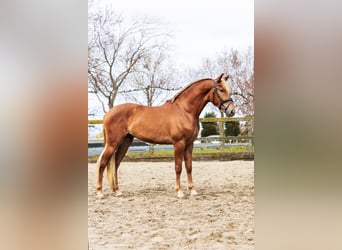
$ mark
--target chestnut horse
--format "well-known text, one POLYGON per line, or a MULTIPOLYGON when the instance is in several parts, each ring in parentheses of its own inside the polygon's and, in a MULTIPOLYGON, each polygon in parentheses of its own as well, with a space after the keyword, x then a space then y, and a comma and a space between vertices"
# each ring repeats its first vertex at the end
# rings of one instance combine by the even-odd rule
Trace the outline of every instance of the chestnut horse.
POLYGON ((194 141, 197 137, 199 130, 199 115, 207 103, 211 102, 229 117, 235 115, 235 108, 234 103, 230 96, 231 90, 227 82, 229 75, 225 76, 222 73, 217 79, 204 79, 194 82, 186 87, 172 98, 160 106, 150 107, 131 103, 123 104, 113 107, 104 117, 103 122, 103 126, 105 146, 97 162, 97 183, 96 187, 98 196, 102 196, 102 182, 104 170, 108 164, 107 171, 108 183, 113 190, 118 195, 122 195, 119 189, 117 172, 121 161, 125 155, 134 137, 150 143, 163 144, 174 144, 174 151, 176 182, 175 188, 179 198, 184 196, 180 184, 180 177, 182 170, 182 161, 184 157, 187 175, 188 187, 191 195, 196 195, 192 178, 192 154, 194 141))

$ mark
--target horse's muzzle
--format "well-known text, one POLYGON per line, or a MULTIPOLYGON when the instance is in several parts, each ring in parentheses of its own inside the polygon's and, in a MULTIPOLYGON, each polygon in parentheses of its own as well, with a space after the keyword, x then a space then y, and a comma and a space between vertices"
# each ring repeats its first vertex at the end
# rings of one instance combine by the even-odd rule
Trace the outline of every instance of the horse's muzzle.
POLYGON ((227 117, 231 117, 235 115, 235 107, 233 102, 231 102, 231 104, 230 102, 226 108, 225 107, 225 112, 227 117))
POLYGON ((235 115, 235 110, 234 109, 230 110, 229 107, 226 111, 226 115, 229 117, 231 117, 235 115))
POLYGON ((235 111, 234 110, 230 110, 232 111, 226 113, 227 116, 231 117, 235 115, 235 111))

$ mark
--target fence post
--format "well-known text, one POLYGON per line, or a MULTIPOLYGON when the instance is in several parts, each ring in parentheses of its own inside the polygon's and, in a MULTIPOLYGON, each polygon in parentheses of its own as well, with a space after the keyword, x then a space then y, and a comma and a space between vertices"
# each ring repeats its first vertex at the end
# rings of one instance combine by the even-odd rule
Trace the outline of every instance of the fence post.
MULTIPOLYGON (((220 140, 220 150, 224 150, 225 142, 226 141, 221 138, 224 138, 224 123, 223 121, 219 121, 219 135, 222 140, 220 140)), ((224 114, 225 113, 221 112, 221 118, 224 118, 224 114)))
POLYGON ((154 155, 154 144, 149 144, 149 151, 150 155, 154 155))
POLYGON ((253 119, 249 119, 247 124, 248 126, 247 125, 248 131, 247 129, 248 133, 248 137, 249 136, 251 137, 250 142, 251 147, 254 147, 254 137, 253 135, 254 133, 252 129, 254 126, 254 121, 253 119))

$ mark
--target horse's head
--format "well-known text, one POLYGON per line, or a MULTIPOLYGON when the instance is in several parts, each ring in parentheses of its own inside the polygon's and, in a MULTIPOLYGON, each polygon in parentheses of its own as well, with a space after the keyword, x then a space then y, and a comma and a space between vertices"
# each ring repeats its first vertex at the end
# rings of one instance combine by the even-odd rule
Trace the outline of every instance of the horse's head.
POLYGON ((233 99, 229 96, 231 96, 231 90, 230 86, 227 81, 229 79, 229 75, 224 76, 223 72, 219 77, 214 80, 213 81, 213 101, 212 101, 222 112, 226 113, 227 116, 230 117, 234 116, 235 112, 235 107, 233 99))

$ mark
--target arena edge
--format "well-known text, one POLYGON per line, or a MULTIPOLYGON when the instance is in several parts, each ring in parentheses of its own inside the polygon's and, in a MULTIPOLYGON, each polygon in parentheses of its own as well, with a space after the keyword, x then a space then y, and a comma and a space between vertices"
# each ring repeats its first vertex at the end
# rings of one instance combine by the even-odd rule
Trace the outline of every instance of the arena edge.
MULTIPOLYGON (((254 152, 249 152, 245 151, 247 152, 231 152, 227 153, 227 152, 205 153, 194 153, 193 156, 193 160, 196 161, 208 161, 217 160, 221 161, 244 160, 254 160, 254 152)), ((147 161, 155 162, 162 161, 173 161, 174 157, 171 155, 166 155, 168 154, 162 155, 158 154, 154 155, 149 155, 137 154, 135 155, 126 155, 124 159, 123 160, 124 162, 147 161)), ((98 160, 98 155, 93 155, 95 156, 89 156, 88 158, 88 162, 90 163, 94 163, 98 160)))

